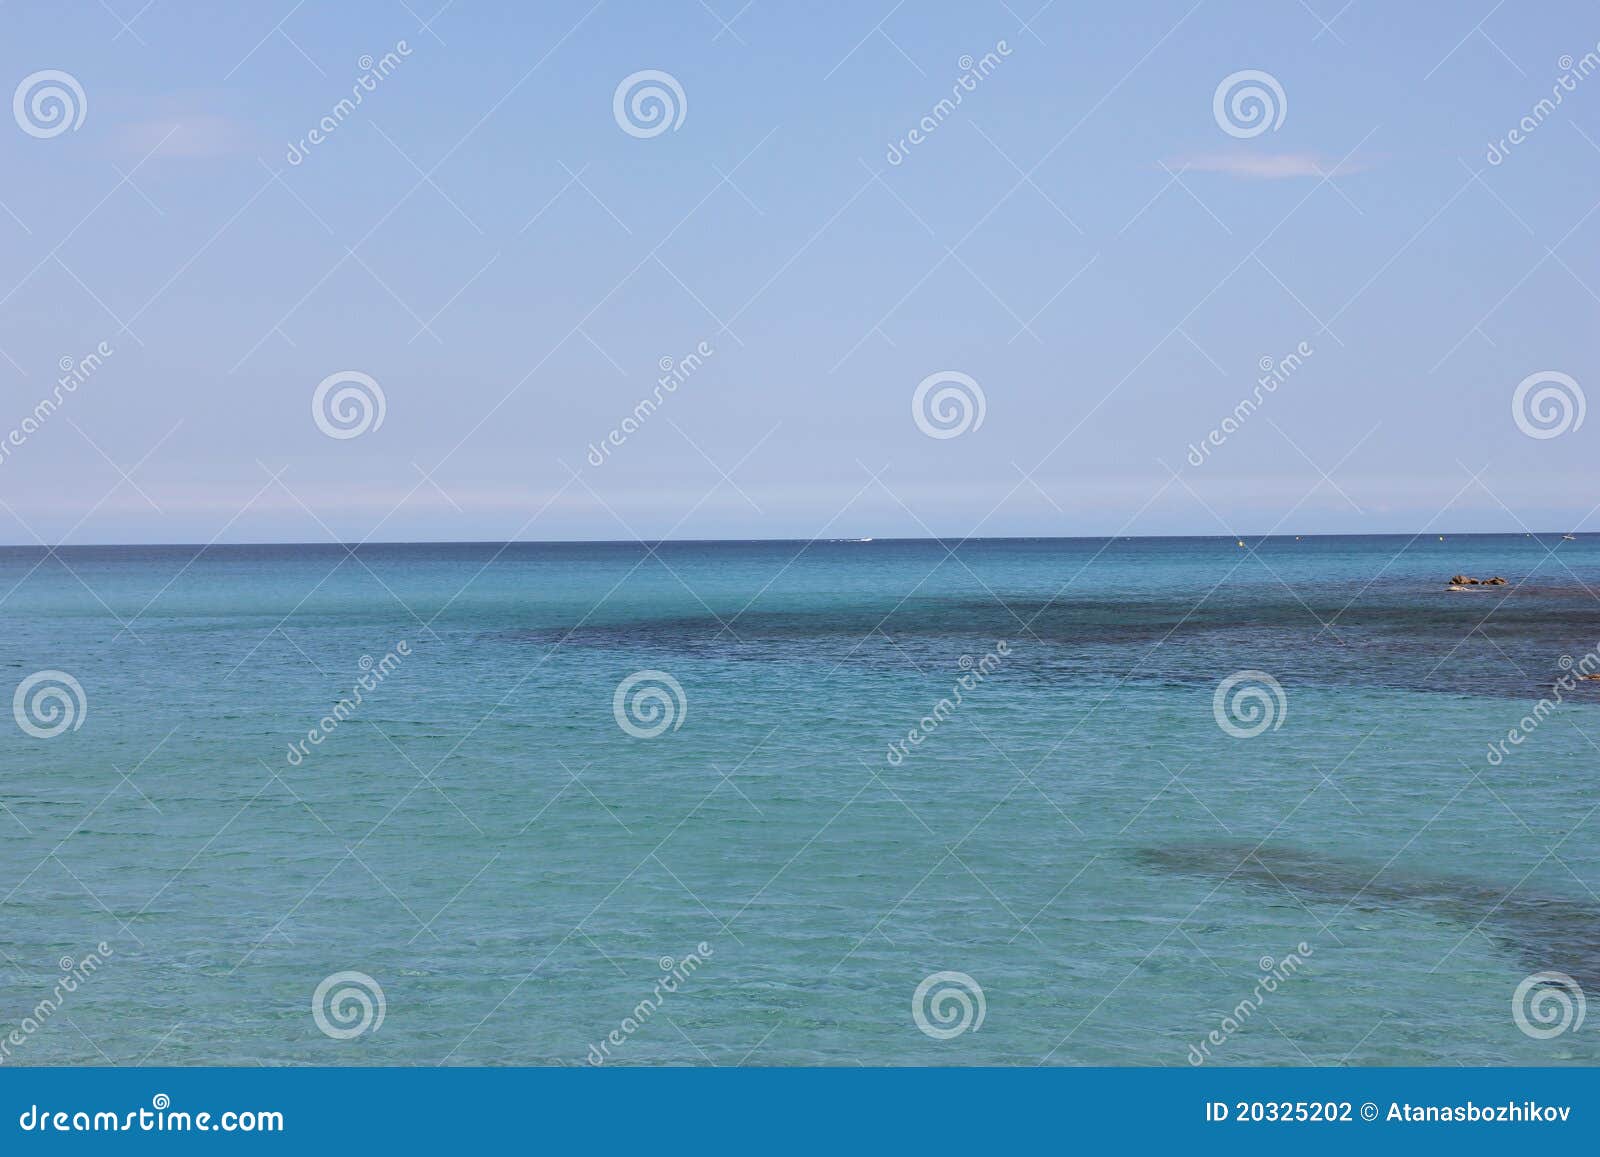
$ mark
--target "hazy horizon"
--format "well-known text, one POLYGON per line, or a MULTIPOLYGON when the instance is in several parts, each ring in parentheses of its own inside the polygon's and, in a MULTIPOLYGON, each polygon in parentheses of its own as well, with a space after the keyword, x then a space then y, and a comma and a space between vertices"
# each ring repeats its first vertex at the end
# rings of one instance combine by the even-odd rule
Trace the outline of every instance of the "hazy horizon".
POLYGON ((1262 541, 1346 538, 1379 538, 1414 539, 1432 535, 1446 541, 1452 538, 1489 538, 1558 537, 1575 532, 1549 529, 1525 531, 1470 531, 1431 529, 1413 532, 1306 532, 1278 531, 1267 535, 1254 533, 1085 535, 1064 534, 1044 535, 851 536, 803 537, 699 538, 680 537, 664 539, 635 538, 505 539, 242 540, 222 539, 211 542, 139 542, 87 541, 59 544, 0 542, 0 550, 58 551, 108 548, 198 550, 235 547, 346 547, 500 546, 529 545, 560 546, 621 546, 785 544, 947 543, 1029 541, 1093 542, 1234 539, 1262 541))

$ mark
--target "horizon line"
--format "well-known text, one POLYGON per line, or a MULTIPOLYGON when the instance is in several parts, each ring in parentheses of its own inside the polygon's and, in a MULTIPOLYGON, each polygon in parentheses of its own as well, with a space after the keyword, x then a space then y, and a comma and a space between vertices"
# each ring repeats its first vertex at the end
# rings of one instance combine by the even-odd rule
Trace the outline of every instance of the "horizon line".
POLYGON ((1335 532, 1255 535, 1238 533, 1129 535, 1017 535, 882 537, 665 538, 661 539, 429 539, 366 541, 318 540, 178 542, 101 542, 49 544, 0 543, 0 551, 32 550, 48 553, 63 550, 104 549, 182 549, 202 551, 217 548, 289 547, 359 549, 365 547, 457 546, 507 547, 519 545, 540 546, 645 546, 700 545, 891 544, 928 543, 937 545, 1000 542, 1209 541, 1282 540, 1388 538, 1417 540, 1433 534, 1443 541, 1452 538, 1562 537, 1596 532, 1566 531, 1423 531, 1413 532, 1335 532))

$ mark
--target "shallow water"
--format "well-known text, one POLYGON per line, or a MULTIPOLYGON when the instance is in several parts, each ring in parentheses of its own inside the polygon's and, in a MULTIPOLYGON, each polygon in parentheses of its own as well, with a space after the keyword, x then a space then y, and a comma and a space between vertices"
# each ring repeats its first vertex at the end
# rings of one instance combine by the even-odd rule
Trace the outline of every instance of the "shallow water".
POLYGON ((78 729, 38 739, 9 724, 0 751, 0 1029, 22 1024, 64 973, 105 942, 103 963, 3 1057, 5 1063, 579 1064, 691 952, 701 965, 609 1052, 616 1063, 1179 1064, 1291 952, 1303 963, 1210 1053, 1215 1064, 1600 1064, 1600 1020, 1546 1040, 1529 1037, 1512 1018, 1513 993, 1528 974, 1553 969, 1600 989, 1600 822, 1594 818, 1600 684, 1579 684, 1495 764, 1486 754, 1600 637, 1600 538, 1430 535, 1406 538, 1018 540, 967 542, 370 546, 0 550, 6 687, 43 668, 70 672, 88 699, 78 729), (966 973, 983 992, 982 1026, 945 1040, 920 1031, 911 1011, 918 982, 943 969, 966 973), (311 1014, 318 982, 349 969, 376 979, 385 1018, 352 1040, 329 1037, 311 1014), (1212 714, 1217 683, 1241 669, 1270 673, 1285 691, 1276 727, 1235 739, 1212 714), (677 725, 650 739, 628 734, 612 712, 617 684, 639 670, 667 672, 683 689, 677 725), (289 753, 377 659, 398 658, 350 717, 292 762, 289 753), (920 723, 970 669, 988 671, 931 730, 920 723), (1444 592, 1456 571, 1511 580, 1493 591, 1444 592), (888 758, 913 727, 927 738, 888 758))

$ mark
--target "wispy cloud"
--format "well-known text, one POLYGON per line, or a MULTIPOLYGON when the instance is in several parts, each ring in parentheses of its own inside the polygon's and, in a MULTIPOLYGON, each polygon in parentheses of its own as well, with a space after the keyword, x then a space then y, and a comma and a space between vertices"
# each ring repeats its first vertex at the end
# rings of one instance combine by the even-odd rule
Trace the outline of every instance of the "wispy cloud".
POLYGON ((1178 171, 1217 173, 1242 179, 1271 180, 1310 177, 1343 176, 1362 170, 1368 166, 1359 160, 1333 161, 1312 153, 1228 153, 1199 155, 1167 162, 1168 167, 1178 171))
POLYGON ((251 151, 252 142, 248 128, 224 116, 205 113, 192 113, 123 124, 117 134, 116 144, 121 151, 142 156, 154 151, 157 158, 206 158, 228 156, 251 151))

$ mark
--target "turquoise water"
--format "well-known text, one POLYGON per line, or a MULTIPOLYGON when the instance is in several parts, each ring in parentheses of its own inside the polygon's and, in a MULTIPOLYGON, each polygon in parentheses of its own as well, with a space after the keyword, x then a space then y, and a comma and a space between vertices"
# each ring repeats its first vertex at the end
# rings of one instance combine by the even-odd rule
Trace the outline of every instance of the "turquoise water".
POLYGON ((615 1030, 608 1064, 1183 1064, 1214 1029, 1210 1064, 1600 1064, 1600 1019, 1545 1040, 1515 1022, 1512 994, 1531 973, 1553 969, 1600 993, 1599 684, 1581 684, 1493 764, 1487 753, 1600 637, 1600 539, 1428 535, 1421 538, 1190 539, 728 544, 298 547, 10 549, 0 552, 5 688, 42 669, 70 673, 84 692, 76 727, 40 739, 9 723, 0 750, 0 1029, 34 1018, 5 1064, 579 1064, 615 1030), (982 1024, 944 1040, 918 1027, 912 997, 926 976, 960 971, 982 992, 982 1024), (373 978, 384 1012, 349 1040, 324 1033, 311 1009, 319 982, 346 970, 373 978), (1262 733, 1236 739, 1212 711, 1217 684, 1239 670, 1269 673, 1284 693, 1262 733), (617 685, 641 670, 664 692, 618 722, 617 685), (35 1006, 91 953, 100 965, 40 1021, 35 1006), (1260 983, 1264 956, 1283 978, 1232 1028, 1219 1028, 1260 983), (1508 577, 1507 587, 1449 594, 1442 583, 1455 572, 1508 577), (362 675, 373 664, 355 711, 324 720, 362 675))

